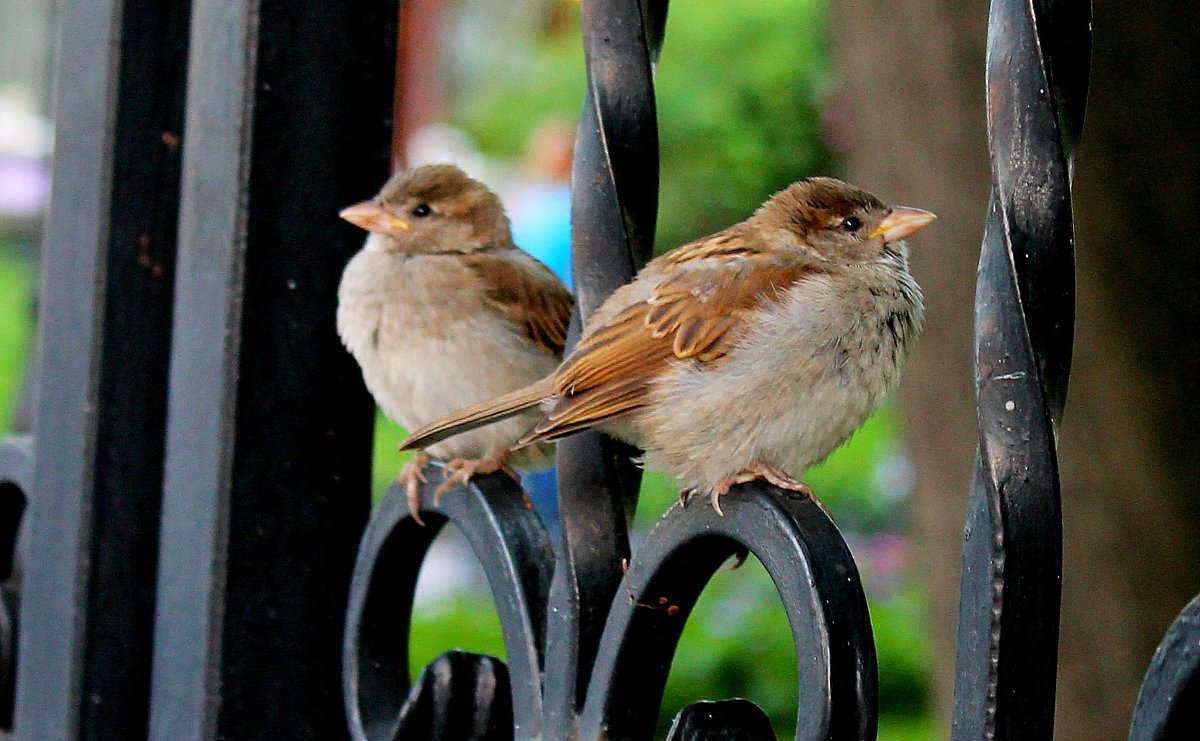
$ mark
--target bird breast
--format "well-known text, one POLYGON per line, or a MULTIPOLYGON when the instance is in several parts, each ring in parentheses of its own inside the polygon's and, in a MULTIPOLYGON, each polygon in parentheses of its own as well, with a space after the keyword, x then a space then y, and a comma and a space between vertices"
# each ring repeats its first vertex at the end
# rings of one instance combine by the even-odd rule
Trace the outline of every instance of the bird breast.
POLYGON ((783 300, 756 312, 724 362, 708 367, 695 363, 680 363, 657 384, 649 410, 640 426, 650 462, 678 475, 684 486, 708 487, 720 476, 738 472, 757 460, 800 476, 805 468, 825 458, 875 411, 898 380, 900 366, 920 329, 923 309, 919 288, 906 271, 873 266, 851 276, 816 276, 794 285, 783 300))
MULTIPOLYGON (((385 415, 408 430, 467 406, 532 383, 555 369, 557 359, 535 347, 507 319, 489 310, 464 268, 453 256, 435 255, 404 256, 365 250, 355 256, 345 270, 339 291, 338 332, 362 369, 364 381, 385 415)), ((518 418, 454 438, 428 451, 438 457, 481 457, 497 447, 508 447, 532 426, 534 419, 518 418)))

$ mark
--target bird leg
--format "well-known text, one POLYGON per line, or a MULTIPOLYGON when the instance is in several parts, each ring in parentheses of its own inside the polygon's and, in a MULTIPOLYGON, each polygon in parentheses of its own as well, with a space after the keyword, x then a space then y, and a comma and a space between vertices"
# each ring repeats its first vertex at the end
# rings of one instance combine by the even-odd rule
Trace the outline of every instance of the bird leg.
POLYGON ((434 493, 434 505, 438 503, 442 494, 458 483, 467 483, 473 476, 487 474, 502 470, 507 473, 515 480, 517 476, 516 472, 507 464, 508 450, 502 448, 498 448, 480 459, 465 459, 459 458, 448 461, 445 466, 445 480, 434 493))
POLYGON ((426 479, 422 469, 433 458, 423 451, 418 451, 415 456, 405 463, 400 472, 398 482, 403 486, 411 515, 414 521, 423 526, 424 524, 419 515, 419 500, 418 491, 419 483, 425 483, 426 479))
POLYGON ((757 461, 736 474, 720 477, 710 490, 710 498, 712 506, 719 516, 723 516, 723 512, 720 506, 719 497, 727 493, 731 487, 737 484, 758 480, 764 480, 779 488, 797 492, 815 499, 813 491, 808 485, 798 481, 787 473, 781 470, 757 461))

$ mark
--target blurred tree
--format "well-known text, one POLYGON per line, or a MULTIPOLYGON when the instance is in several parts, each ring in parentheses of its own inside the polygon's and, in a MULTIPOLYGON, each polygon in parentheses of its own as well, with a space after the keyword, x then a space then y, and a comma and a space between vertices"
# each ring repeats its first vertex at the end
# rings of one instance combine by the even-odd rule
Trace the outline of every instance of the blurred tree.
MULTIPOLYGON (((1096 4, 1092 93, 1075 178, 1079 284, 1075 365, 1061 437, 1065 543, 1064 589, 1057 716, 1060 739, 1123 738, 1143 672, 1173 615, 1200 589, 1200 506, 1194 484, 1200 471, 1200 387, 1200 255, 1194 247, 1192 211, 1200 200, 1200 156, 1194 123, 1200 115, 1200 99, 1191 93, 1200 53, 1190 31, 1200 20, 1200 5, 1154 5, 1123 0, 1096 4)), ((886 196, 930 208, 943 217, 916 246, 915 272, 926 291, 930 317, 901 391, 918 469, 917 536, 931 583, 941 706, 948 716, 951 693, 961 530, 975 437, 972 372, 972 315, 974 274, 988 189, 983 80, 987 2, 840 0, 835 6, 833 35, 843 77, 851 178, 886 196)))

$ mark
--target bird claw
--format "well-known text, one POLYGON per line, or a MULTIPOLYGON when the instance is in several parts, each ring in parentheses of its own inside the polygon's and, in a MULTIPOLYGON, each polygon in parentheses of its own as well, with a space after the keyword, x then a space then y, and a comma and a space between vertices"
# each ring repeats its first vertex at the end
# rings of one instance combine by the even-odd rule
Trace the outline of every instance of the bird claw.
POLYGON ((402 486, 405 492, 409 510, 413 520, 419 525, 424 526, 424 521, 420 518, 419 483, 426 483, 427 479, 424 474, 423 467, 433 458, 425 452, 418 452, 414 457, 404 464, 398 477, 398 481, 402 486))
POLYGON ((435 489, 433 497, 433 502, 435 506, 439 505, 441 496, 448 490, 459 483, 467 483, 475 471, 466 465, 469 461, 461 459, 456 459, 447 463, 444 472, 444 479, 442 484, 435 489))
POLYGON ((719 517, 723 517, 724 515, 723 511, 720 505, 720 496, 728 491, 729 486, 726 486, 723 491, 719 490, 715 486, 710 493, 710 499, 712 507, 719 517))
POLYGON ((457 484, 466 484, 475 476, 501 471, 508 473, 513 479, 517 479, 517 473, 506 464, 507 451, 502 451, 479 459, 454 459, 447 462, 444 470, 445 478, 442 484, 435 490, 433 498, 434 506, 438 505, 443 494, 457 484))
POLYGON ((686 507, 691 497, 699 493, 697 488, 693 487, 689 487, 680 490, 678 497, 680 506, 682 507, 686 507))
POLYGON ((719 500, 720 496, 727 494, 733 485, 758 480, 763 480, 778 488, 797 492, 813 499, 824 509, 824 505, 817 500, 811 487, 797 480, 783 471, 759 462, 755 462, 739 473, 722 477, 716 482, 710 490, 710 500, 713 508, 719 516, 724 516, 719 500))
POLYGON ((810 486, 797 480, 783 471, 761 464, 755 464, 750 470, 755 473, 757 478, 761 478, 778 488, 796 492, 815 499, 814 492, 810 486))

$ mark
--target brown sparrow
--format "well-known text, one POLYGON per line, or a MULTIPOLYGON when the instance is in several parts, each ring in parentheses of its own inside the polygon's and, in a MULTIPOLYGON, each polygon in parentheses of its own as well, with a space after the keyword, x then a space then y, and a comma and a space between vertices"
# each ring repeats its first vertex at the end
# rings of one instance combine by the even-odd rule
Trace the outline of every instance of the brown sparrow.
POLYGON ((645 465, 676 475, 684 488, 682 493, 707 493, 719 513, 719 499, 733 484, 758 479, 812 496, 810 488, 793 478, 840 446, 879 406, 898 379, 901 365, 923 325, 923 295, 908 270, 905 238, 931 222, 936 215, 920 209, 886 205, 870 194, 831 177, 799 181, 771 197, 752 217, 734 226, 661 255, 607 299, 587 322, 580 343, 555 372, 525 388, 456 413, 417 430, 401 447, 423 446, 507 417, 546 409, 517 445, 538 443, 593 426, 645 450, 645 465))
MULTIPOLYGON (((430 165, 394 175, 375 198, 342 210, 340 216, 370 232, 362 250, 348 263, 339 286, 337 321, 339 335, 362 369, 366 385, 386 415, 408 430, 467 405, 518 389, 551 373, 560 362, 574 298, 547 267, 512 244, 509 222, 497 195, 453 165, 430 165)), ((417 481, 423 481, 422 466, 433 456, 448 459, 446 480, 438 494, 456 482, 512 466, 538 467, 550 464, 551 447, 545 443, 509 450, 542 416, 537 410, 515 410, 511 420, 430 446, 404 467, 400 476, 417 520, 417 481)))

